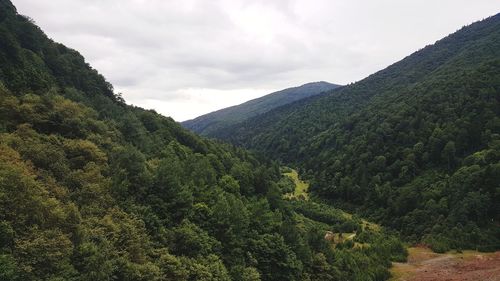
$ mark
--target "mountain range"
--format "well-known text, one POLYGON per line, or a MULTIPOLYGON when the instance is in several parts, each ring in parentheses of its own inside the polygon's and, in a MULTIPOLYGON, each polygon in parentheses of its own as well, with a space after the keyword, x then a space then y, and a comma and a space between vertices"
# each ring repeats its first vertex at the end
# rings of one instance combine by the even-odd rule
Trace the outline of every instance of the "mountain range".
POLYGON ((0 0, 0 280, 13 281, 67 280, 78 281, 221 280, 251 281, 266 280, 380 280, 389 278, 390 261, 405 261, 407 253, 404 244, 396 235, 380 227, 371 227, 357 216, 351 216, 329 205, 311 200, 287 199, 297 186, 289 176, 290 170, 271 160, 219 141, 202 138, 183 128, 176 122, 153 111, 128 105, 107 80, 88 64, 78 52, 48 38, 32 19, 19 14, 10 0, 0 0), (357 233, 349 239, 325 240, 325 233, 357 233))
POLYGON ((210 136, 218 134, 217 131, 223 131, 229 126, 241 123, 246 120, 258 115, 265 113, 275 108, 292 103, 299 100, 311 97, 336 88, 340 86, 328 82, 320 81, 305 84, 301 86, 286 89, 269 94, 259 98, 248 101, 239 105, 226 108, 210 113, 203 115, 191 120, 181 122, 182 126, 202 135, 210 136))
POLYGON ((284 90, 180 124, 153 111, 129 105, 107 80, 76 51, 48 38, 32 19, 19 14, 10 0, 0 0, 0 280, 18 281, 63 280, 81 281, 138 280, 276 281, 287 280, 334 280, 373 281, 390 279, 391 262, 405 262, 409 245, 426 245, 436 252, 470 249, 488 251, 500 250, 500 82, 500 13, 472 24, 355 83, 344 86, 318 82, 284 90), (211 138, 201 137, 184 126, 211 138))
POLYGON ((400 61, 358 82, 285 106, 274 109, 218 132, 212 136, 255 151, 293 167, 297 167, 312 184, 311 192, 329 203, 357 212, 397 231, 412 243, 425 243, 437 251, 445 251, 451 248, 500 249, 500 192, 500 15, 498 14, 466 27, 414 53, 400 61))

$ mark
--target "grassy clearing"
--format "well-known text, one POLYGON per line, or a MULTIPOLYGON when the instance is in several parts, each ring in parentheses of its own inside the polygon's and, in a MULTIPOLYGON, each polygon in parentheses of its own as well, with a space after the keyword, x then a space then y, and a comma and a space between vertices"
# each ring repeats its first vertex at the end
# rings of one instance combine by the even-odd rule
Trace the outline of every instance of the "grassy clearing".
POLYGON ((333 239, 332 243, 337 244, 342 243, 346 241, 351 240, 356 236, 356 233, 334 233, 333 235, 333 239))
MULTIPOLYGON (((286 169, 288 170, 282 174, 288 177, 293 181, 295 187, 294 192, 285 194, 284 198, 290 199, 309 200, 308 191, 309 187, 309 183, 301 180, 300 179, 297 171, 289 168, 286 169)), ((363 219, 357 218, 353 218, 353 215, 345 212, 339 209, 337 209, 345 219, 352 220, 357 220, 361 225, 363 230, 369 230, 377 232, 381 231, 381 226, 363 219)), ((356 233, 352 232, 345 232, 343 233, 332 233, 332 237, 328 239, 332 247, 336 247, 338 244, 343 243, 347 241, 352 240, 356 237, 356 233)), ((329 225, 311 220, 302 215, 297 215, 303 226, 315 222, 316 225, 321 225, 325 232, 330 232, 331 227, 329 225)), ((354 248, 363 248, 371 246, 367 243, 362 243, 354 242, 354 248)))
MULTIPOLYGON (((378 224, 371 222, 368 221, 364 219, 361 219, 361 224, 363 228, 363 230, 369 229, 373 231, 379 232, 381 230, 381 226, 378 224)), ((349 213, 342 211, 344 217, 348 219, 353 219, 353 215, 349 213)))
POLYGON ((291 172, 284 173, 284 174, 292 179, 295 185, 295 189, 293 193, 286 194, 285 197, 288 198, 301 198, 306 200, 310 199, 307 192, 309 187, 309 184, 299 179, 298 173, 297 171, 292 169, 291 172))

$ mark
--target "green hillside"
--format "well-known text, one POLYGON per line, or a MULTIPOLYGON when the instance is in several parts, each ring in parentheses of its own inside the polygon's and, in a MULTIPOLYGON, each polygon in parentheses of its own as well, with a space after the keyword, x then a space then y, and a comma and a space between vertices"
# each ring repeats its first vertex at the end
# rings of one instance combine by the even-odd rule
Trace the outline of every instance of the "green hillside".
POLYGON ((315 202, 284 201, 284 194, 290 179, 282 175, 278 163, 259 158, 242 149, 201 138, 186 130, 171 119, 147 110, 127 105, 106 80, 87 64, 79 53, 49 39, 29 18, 19 15, 10 1, 0 0, 0 280, 13 281, 38 280, 93 280, 247 280, 383 280, 389 277, 390 260, 404 260, 406 253, 403 244, 391 233, 363 229, 361 219, 345 217, 340 211, 325 205, 315 205, 315 209, 304 207, 315 202), (360 240, 370 244, 366 247, 354 247, 352 241, 333 246, 324 238, 326 231, 350 232, 358 231, 360 240))
POLYGON ((230 125, 238 124, 248 119, 259 115, 278 107, 292 103, 296 101, 311 97, 340 86, 322 81, 309 83, 300 86, 286 89, 266 95, 262 97, 248 101, 242 104, 226 108, 200 116, 194 119, 182 122, 182 126, 197 133, 208 136, 215 136, 227 129, 230 125))
POLYGON ((500 156, 500 14, 484 20, 463 28, 451 35, 360 81, 307 100, 276 109, 219 133, 217 137, 257 151, 292 166, 298 166, 311 182, 311 192, 346 209, 355 210, 399 231, 411 242, 427 242, 440 252, 450 248, 500 249, 500 156))

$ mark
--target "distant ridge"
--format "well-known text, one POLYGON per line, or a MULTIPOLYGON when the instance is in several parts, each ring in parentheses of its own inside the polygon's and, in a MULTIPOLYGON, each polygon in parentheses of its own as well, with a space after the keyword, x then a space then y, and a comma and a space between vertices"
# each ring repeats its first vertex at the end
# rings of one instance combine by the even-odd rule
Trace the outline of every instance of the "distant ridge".
POLYGON ((191 120, 185 121, 180 124, 186 128, 203 135, 210 135, 216 131, 220 130, 232 125, 240 123, 250 118, 267 112, 275 108, 303 99, 320 94, 320 93, 334 89, 341 86, 323 81, 306 83, 301 86, 289 88, 272 93, 259 98, 254 99, 238 105, 226 108, 203 115, 191 120))

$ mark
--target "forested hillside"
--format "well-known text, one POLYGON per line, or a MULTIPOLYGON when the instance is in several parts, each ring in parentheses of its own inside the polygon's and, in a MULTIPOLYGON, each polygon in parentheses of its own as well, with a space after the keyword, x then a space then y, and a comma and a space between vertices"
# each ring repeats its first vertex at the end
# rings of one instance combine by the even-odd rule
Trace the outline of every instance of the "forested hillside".
POLYGON ((484 20, 463 28, 457 32, 356 83, 332 91, 326 94, 276 109, 218 133, 218 137, 260 152, 302 169, 313 182, 312 192, 344 208, 356 210, 402 233, 409 241, 429 243, 437 251, 456 248, 500 249, 500 104, 500 14, 484 20))
POLYGON ((171 119, 143 109, 126 105, 106 80, 87 64, 79 53, 49 39, 29 18, 19 15, 10 1, 0 0, 0 280, 256 280, 382 280, 389 277, 390 260, 405 260, 405 249, 396 237, 383 231, 367 229, 359 218, 346 216, 338 210, 311 202, 283 200, 283 194, 290 189, 290 180, 283 176, 277 163, 259 159, 242 149, 201 138, 187 131, 171 119), (326 231, 356 231, 356 244, 350 241, 333 244, 324 239, 326 231))
POLYGON ((266 95, 262 97, 248 101, 242 104, 226 108, 200 116, 194 119, 182 122, 182 126, 202 135, 211 136, 216 136, 221 132, 225 131, 229 126, 240 123, 252 117, 257 116, 278 107, 300 100, 317 95, 326 91, 339 87, 340 86, 322 81, 309 83, 300 86, 286 89, 266 95))

